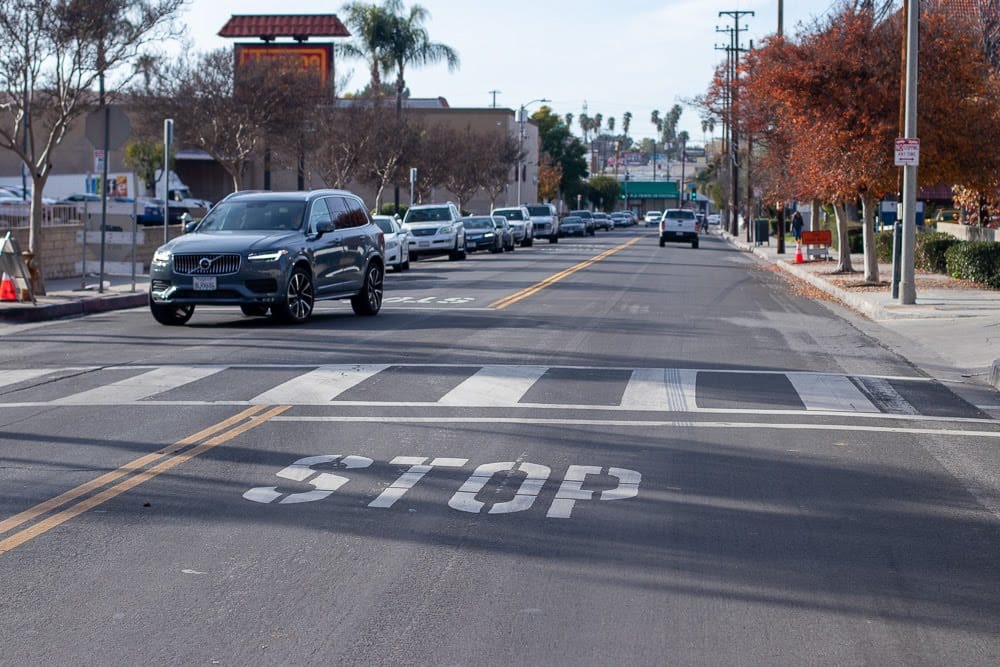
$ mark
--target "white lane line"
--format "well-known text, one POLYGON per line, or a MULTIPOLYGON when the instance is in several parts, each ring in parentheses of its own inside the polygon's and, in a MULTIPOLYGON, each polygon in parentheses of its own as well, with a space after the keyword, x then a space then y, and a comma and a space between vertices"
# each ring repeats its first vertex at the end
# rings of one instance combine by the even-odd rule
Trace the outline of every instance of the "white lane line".
POLYGON ((547 370, 545 366, 485 366, 439 399, 438 404, 449 406, 459 405, 476 407, 507 406, 515 405, 547 370))
POLYGON ((330 365, 320 367, 277 386, 251 399, 250 404, 293 404, 297 405, 318 404, 328 404, 338 395, 388 367, 387 365, 330 365))
POLYGON ((0 374, 0 387, 8 386, 49 374, 57 373, 65 369, 25 369, 21 370, 3 370, 0 374))
POLYGON ((142 374, 51 401, 57 405, 114 405, 134 403, 150 396, 165 392, 218 373, 226 368, 225 366, 166 366, 157 368, 142 374))
POLYGON ((848 377, 816 374, 789 374, 788 378, 808 411, 819 410, 853 412, 880 412, 848 377))
MULTIPOLYGON (((733 422, 637 420, 557 419, 506 417, 504 423, 550 426, 573 426, 663 428, 726 429, 777 430, 798 430, 889 433, 895 434, 981 437, 1000 440, 1000 431, 972 431, 953 429, 924 429, 920 428, 832 424, 798 423, 733 422)), ((401 417, 388 415, 372 416, 293 416, 284 415, 271 418, 270 422, 365 423, 380 423, 485 424, 497 424, 496 418, 466 417, 401 417)))

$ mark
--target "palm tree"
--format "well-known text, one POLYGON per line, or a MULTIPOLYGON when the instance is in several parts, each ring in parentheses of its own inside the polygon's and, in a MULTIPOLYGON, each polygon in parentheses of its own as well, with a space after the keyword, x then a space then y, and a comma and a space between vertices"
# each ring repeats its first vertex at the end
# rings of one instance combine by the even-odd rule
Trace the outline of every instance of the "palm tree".
POLYGON ((578 120, 585 144, 588 140, 588 137, 591 126, 591 120, 589 116, 585 113, 581 113, 578 120))
POLYGON ((381 75, 385 67, 395 15, 395 9, 402 10, 400 0, 388 0, 381 6, 356 0, 344 5, 341 10, 344 16, 344 22, 356 37, 356 41, 338 45, 339 51, 346 56, 359 58, 365 60, 369 66, 370 76, 369 90, 375 95, 380 95, 382 90, 381 75))
POLYGON ((623 115, 622 128, 624 137, 627 137, 632 117, 632 113, 627 111, 623 115))
POLYGON ((615 117, 610 117, 607 124, 609 133, 613 134, 616 123, 615 117))
POLYGON ((385 73, 394 72, 396 75, 396 104, 397 114, 401 114, 403 94, 405 87, 405 69, 407 65, 421 66, 446 61, 450 72, 459 67, 459 58, 456 51, 447 45, 430 41, 429 35, 423 24, 430 16, 429 11, 419 5, 413 5, 406 16, 402 15, 403 7, 401 0, 385 0, 384 8, 393 13, 389 38, 382 63, 385 73))
POLYGON ((566 113, 565 116, 565 122, 567 127, 571 132, 574 118, 574 113, 566 113))

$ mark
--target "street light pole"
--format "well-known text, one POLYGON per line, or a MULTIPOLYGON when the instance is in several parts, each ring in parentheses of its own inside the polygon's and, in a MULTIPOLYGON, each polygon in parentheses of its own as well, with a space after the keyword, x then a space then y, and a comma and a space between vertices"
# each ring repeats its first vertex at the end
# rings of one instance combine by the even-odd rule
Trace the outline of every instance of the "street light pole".
POLYGON ((544 98, 539 98, 520 105, 519 112, 519 147, 516 178, 517 182, 516 195, 517 193, 517 205, 522 205, 521 196, 522 168, 526 115, 526 107, 536 102, 547 103, 551 100, 544 98))

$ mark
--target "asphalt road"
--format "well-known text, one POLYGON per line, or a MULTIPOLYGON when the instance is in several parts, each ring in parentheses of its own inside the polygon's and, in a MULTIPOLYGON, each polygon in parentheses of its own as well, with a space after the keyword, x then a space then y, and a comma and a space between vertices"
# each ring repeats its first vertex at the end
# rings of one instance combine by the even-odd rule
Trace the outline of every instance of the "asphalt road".
POLYGON ((199 308, 186 328, 162 328, 143 308, 45 324, 0 326, 0 664, 687 665, 994 665, 1000 662, 1000 426, 995 395, 958 395, 879 345, 879 331, 846 312, 800 295, 780 276, 716 238, 661 249, 647 229, 635 228, 457 262, 421 260, 408 272, 387 275, 385 307, 377 318, 355 317, 347 303, 324 303, 306 326, 285 326, 223 308, 199 308))

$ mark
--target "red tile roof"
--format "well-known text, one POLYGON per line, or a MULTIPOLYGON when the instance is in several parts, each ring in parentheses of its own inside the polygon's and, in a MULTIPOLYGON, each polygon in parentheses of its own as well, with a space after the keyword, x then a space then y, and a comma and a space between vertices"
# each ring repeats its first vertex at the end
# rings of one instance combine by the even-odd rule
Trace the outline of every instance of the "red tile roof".
POLYGON ((979 0, 936 0, 929 5, 935 7, 949 15, 978 21, 981 17, 979 0))
POLYGON ((259 37, 266 40, 282 37, 304 38, 313 37, 349 37, 350 33, 337 16, 332 14, 318 15, 233 15, 218 33, 219 36, 233 38, 259 37))

